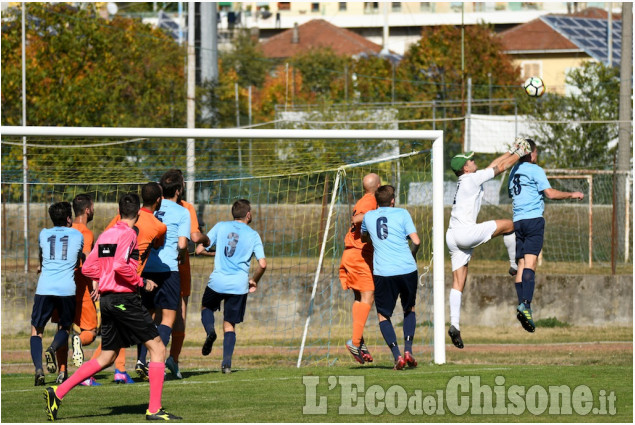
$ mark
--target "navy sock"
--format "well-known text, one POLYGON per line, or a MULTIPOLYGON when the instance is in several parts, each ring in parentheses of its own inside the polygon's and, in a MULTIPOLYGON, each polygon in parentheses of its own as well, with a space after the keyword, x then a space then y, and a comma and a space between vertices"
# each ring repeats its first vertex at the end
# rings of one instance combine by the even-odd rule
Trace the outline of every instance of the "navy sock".
POLYGON ((61 347, 68 346, 68 341, 69 331, 67 330, 61 329, 56 332, 56 333, 52 342, 50 346, 53 350, 53 351, 57 351, 57 349, 61 347))
POLYGON ((236 341, 236 336, 235 332, 224 332, 223 353, 223 360, 222 365, 224 366, 231 367, 231 361, 236 341))
POLYGON ((42 353, 43 349, 42 338, 38 336, 31 336, 30 341, 30 349, 32 360, 36 370, 43 370, 42 357, 42 353))
POLYGON ((138 361, 140 361, 145 364, 146 364, 147 353, 147 349, 145 345, 146 344, 141 344, 141 345, 138 350, 138 361))
POLYGON ((205 308, 204 307, 201 311, 201 320, 205 330, 206 334, 208 334, 214 330, 214 313, 212 310, 205 308))
POLYGON ((523 301, 528 309, 530 308, 530 304, 532 300, 535 286, 535 272, 530 269, 524 269, 522 276, 522 282, 523 295, 522 293, 523 301))
POLYGON ((391 350, 394 358, 396 361, 401 354, 399 348, 397 344, 397 338, 394 329, 390 320, 386 320, 379 323, 380 330, 387 344, 391 350))
POLYGON ((412 346, 415 332, 416 324, 416 317, 414 311, 410 311, 404 315, 403 326, 404 337, 405 343, 404 351, 412 352, 412 346))
POLYGON ((515 283, 515 286, 517 294, 518 300, 518 304, 521 304, 523 300, 523 286, 522 282, 517 282, 519 283, 515 283))
POLYGON ((167 348, 168 343, 169 344, 171 332, 172 332, 172 328, 162 324, 158 325, 157 330, 162 341, 167 348))

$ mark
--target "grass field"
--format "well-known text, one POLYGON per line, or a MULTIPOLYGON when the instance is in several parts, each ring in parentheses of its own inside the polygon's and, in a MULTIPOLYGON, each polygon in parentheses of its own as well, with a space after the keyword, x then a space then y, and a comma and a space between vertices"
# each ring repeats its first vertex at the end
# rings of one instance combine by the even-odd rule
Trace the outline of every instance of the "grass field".
MULTIPOLYGON (((387 348, 383 346, 370 347, 377 360, 371 365, 357 365, 343 349, 333 367, 313 366, 295 369, 292 359, 280 367, 280 351, 268 357, 266 347, 238 345, 234 360, 235 372, 227 376, 219 373, 221 347, 216 345, 210 357, 200 357, 200 346, 192 342, 187 344, 182 355, 183 380, 166 380, 162 402, 167 410, 184 417, 184 422, 633 422, 633 378, 632 329, 627 327, 585 327, 541 328, 534 334, 518 333, 518 329, 472 328, 465 326, 462 331, 468 337, 464 351, 447 346, 447 365, 431 365, 429 354, 421 353, 419 367, 398 372, 393 370, 387 348), (565 386, 571 393, 571 403, 550 391, 554 386, 565 386), (525 395, 518 399, 516 386, 524 387, 525 395), (453 385, 470 379, 471 387, 453 385), (355 398, 351 396, 351 389, 360 389, 355 398), (587 386, 592 394, 585 400, 587 386), (570 415, 565 409, 573 405, 570 415), (487 412, 490 405, 497 409, 487 412)), ((65 398, 58 417, 60 422, 142 422, 147 404, 148 384, 116 385, 112 382, 112 369, 97 374, 102 387, 77 387, 65 398)), ((2 346, 2 422, 45 422, 42 387, 33 387, 33 378, 27 346, 28 338, 22 343, 15 342, 10 348, 2 346)))

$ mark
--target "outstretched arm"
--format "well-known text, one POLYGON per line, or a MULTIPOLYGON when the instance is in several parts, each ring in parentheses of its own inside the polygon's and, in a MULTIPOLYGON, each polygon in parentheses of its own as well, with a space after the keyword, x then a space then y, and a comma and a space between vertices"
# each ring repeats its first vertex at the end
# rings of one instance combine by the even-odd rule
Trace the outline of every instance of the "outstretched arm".
POLYGON ((580 192, 565 192, 557 190, 552 188, 544 189, 544 193, 547 198, 553 200, 574 199, 581 200, 584 198, 584 194, 580 192))

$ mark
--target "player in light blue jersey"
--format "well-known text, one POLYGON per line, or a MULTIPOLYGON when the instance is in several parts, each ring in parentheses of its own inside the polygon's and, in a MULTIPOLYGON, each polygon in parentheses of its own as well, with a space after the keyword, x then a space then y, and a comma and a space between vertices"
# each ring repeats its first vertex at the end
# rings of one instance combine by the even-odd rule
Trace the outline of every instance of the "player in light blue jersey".
MULTIPOLYGON (((157 249, 152 248, 148 259, 141 276, 151 284, 141 291, 144 306, 152 313, 160 336, 167 348, 180 303, 180 276, 178 267, 185 255, 190 234, 190 215, 187 209, 177 204, 177 200, 184 189, 184 183, 182 173, 178 170, 172 169, 165 172, 160 181, 163 193, 163 198, 159 209, 155 211, 154 216, 166 225, 167 231, 164 240, 164 244, 157 249)), ((135 370, 142 379, 147 379, 147 369, 146 362, 147 350, 145 346, 141 344, 138 348, 138 356, 135 370)))
POLYGON ((401 370, 407 365, 416 368, 417 363, 412 354, 412 345, 415 333, 416 321, 414 309, 418 279, 416 254, 420 246, 420 240, 411 217, 407 210, 395 207, 395 188, 390 185, 379 186, 375 194, 379 208, 365 213, 361 226, 362 240, 371 240, 374 249, 373 264, 373 275, 375 286, 375 303, 378 315, 380 330, 395 359, 394 369, 401 370), (404 314, 403 327, 405 344, 404 357, 401 356, 391 318, 398 297, 400 298, 404 314), (409 245, 408 238, 413 243, 409 245))
POLYGON ((535 332, 535 327, 531 306, 535 285, 535 272, 537 264, 537 259, 543 245, 545 221, 543 217, 544 207, 544 196, 551 200, 574 199, 582 200, 585 196, 580 192, 563 192, 552 188, 543 169, 536 164, 538 156, 537 146, 533 140, 525 139, 530 143, 531 152, 520 159, 519 163, 512 168, 508 182, 508 192, 513 201, 513 219, 516 238, 516 257, 518 265, 518 272, 516 276, 516 289, 518 298, 517 317, 524 329, 530 332, 535 332))
POLYGON ((207 249, 202 245, 197 246, 196 253, 210 255, 211 247, 216 246, 214 268, 203 296, 202 304, 201 319, 207 335, 202 350, 202 355, 209 355, 213 344, 217 337, 214 327, 214 311, 220 310, 220 305, 222 300, 224 317, 223 328, 224 332, 223 357, 221 368, 223 373, 231 373, 231 362, 236 340, 235 326, 243 321, 245 312, 248 293, 255 292, 258 282, 266 270, 266 261, 262 242, 259 234, 248 226, 252 220, 251 208, 248 200, 242 199, 235 202, 232 206, 233 221, 219 222, 207 233, 211 244, 207 249), (250 262, 253 256, 257 259, 258 264, 250 280, 249 275, 250 262))
POLYGON ((53 223, 54 227, 49 229, 43 229, 39 236, 40 264, 38 271, 40 275, 35 293, 31 321, 30 351, 35 370, 35 386, 45 384, 42 362, 42 336, 44 328, 56 309, 59 315, 58 329, 51 344, 45 353, 47 369, 50 373, 55 373, 57 369, 55 351, 59 348, 68 346, 68 340, 69 332, 74 320, 75 312, 75 299, 76 289, 74 271, 82 254, 82 250, 84 241, 82 233, 71 227, 72 223, 71 203, 67 202, 60 202, 49 206, 49 214, 53 223))

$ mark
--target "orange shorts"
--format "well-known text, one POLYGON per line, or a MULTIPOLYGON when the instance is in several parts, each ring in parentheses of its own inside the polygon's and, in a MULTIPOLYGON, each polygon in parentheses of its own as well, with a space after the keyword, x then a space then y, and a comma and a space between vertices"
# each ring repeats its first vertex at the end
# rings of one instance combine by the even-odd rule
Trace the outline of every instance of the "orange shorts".
POLYGON ((180 287, 180 297, 187 297, 191 295, 191 274, 189 258, 183 263, 179 265, 180 287))
POLYGON ((76 288, 76 310, 74 323, 82 329, 85 330, 90 330, 98 328, 97 313, 96 308, 94 303, 90 296, 90 291, 92 288, 92 280, 86 277, 76 270, 75 274, 76 288))
POLYGON ((364 251, 354 248, 344 249, 339 270, 339 276, 341 284, 344 290, 351 289, 363 292, 370 291, 374 291, 374 284, 372 272, 373 255, 372 251, 364 251))

